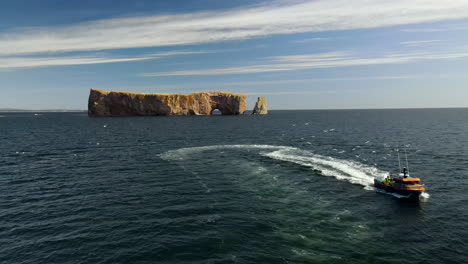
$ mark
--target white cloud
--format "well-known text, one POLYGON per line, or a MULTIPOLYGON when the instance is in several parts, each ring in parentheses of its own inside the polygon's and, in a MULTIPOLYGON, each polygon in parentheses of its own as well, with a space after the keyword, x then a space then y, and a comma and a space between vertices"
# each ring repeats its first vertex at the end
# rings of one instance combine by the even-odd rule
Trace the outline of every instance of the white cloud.
MULTIPOLYGON (((158 85, 117 87, 114 86, 110 88, 120 90, 132 90, 139 91, 143 90, 147 91, 156 90, 158 91, 163 90, 171 91, 181 89, 187 90, 191 89, 195 91, 201 88, 207 89, 205 88, 213 89, 221 87, 227 87, 243 89, 247 87, 253 87, 258 88, 264 85, 271 87, 271 85, 295 84, 319 82, 351 81, 361 81, 384 80, 402 80, 422 78, 430 78, 436 76, 416 75, 391 75, 387 76, 375 76, 353 77, 327 78, 292 79, 248 81, 226 82, 203 82, 199 83, 195 82, 169 85, 168 84, 158 85)), ((111 89, 108 87, 101 87, 102 90, 111 89)), ((461 77, 456 75, 449 75, 451 77, 461 77)), ((438 75, 437 77, 443 77, 448 75, 438 75)))
POLYGON ((242 94, 251 95, 297 95, 324 94, 342 94, 346 92, 356 92, 357 90, 320 90, 316 91, 288 91, 268 92, 259 92, 253 91, 244 93, 242 94))
POLYGON ((468 30, 468 26, 466 25, 450 25, 452 26, 439 27, 435 27, 415 28, 408 28, 400 30, 403 32, 412 33, 427 33, 438 32, 457 31, 464 31, 468 30))
POLYGON ((70 56, 68 57, 48 57, 32 58, 26 57, 0 58, 0 68, 8 69, 21 68, 29 68, 42 67, 53 66, 76 65, 97 64, 108 63, 125 62, 146 60, 154 58, 152 57, 126 58, 110 58, 90 56, 70 56))
POLYGON ((186 14, 150 16, 101 20, 68 26, 40 28, 0 34, 0 55, 31 54, 49 52, 61 52, 103 50, 129 48, 186 45, 245 39, 276 34, 284 34, 372 28, 464 18, 468 17, 468 0, 462 0, 360 0, 317 0, 295 3, 290 2, 270 4, 259 7, 254 7, 224 11, 211 11, 186 14))
POLYGON ((425 46, 441 42, 444 42, 444 40, 420 40, 416 41, 406 41, 400 42, 400 44, 409 47, 418 47, 425 46))
POLYGON ((305 39, 295 40, 292 42, 297 43, 303 44, 306 43, 313 43, 317 42, 322 41, 330 40, 330 38, 307 38, 305 39))
POLYGON ((20 68, 30 68, 54 66, 77 65, 96 64, 113 63, 139 61, 158 59, 169 56, 184 55, 208 53, 201 51, 173 51, 162 53, 150 54, 138 57, 120 57, 98 56, 73 56, 51 57, 0 57, 0 70, 4 71, 7 70, 12 70, 20 68))
POLYGON ((303 55, 281 56, 274 57, 269 64, 243 66, 238 67, 198 70, 146 73, 140 75, 146 77, 177 76, 195 76, 218 75, 241 74, 263 73, 270 72, 293 71, 309 69, 344 67, 370 65, 409 63, 425 60, 450 59, 455 59, 468 57, 468 52, 448 53, 423 53, 393 54, 381 57, 363 58, 353 56, 349 53, 345 52, 332 52, 330 53, 311 54, 303 55))

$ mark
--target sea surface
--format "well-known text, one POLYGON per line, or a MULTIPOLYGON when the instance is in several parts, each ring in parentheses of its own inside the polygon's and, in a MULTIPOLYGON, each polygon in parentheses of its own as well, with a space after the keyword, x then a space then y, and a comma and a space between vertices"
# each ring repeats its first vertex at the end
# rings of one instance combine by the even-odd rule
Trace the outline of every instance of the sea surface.
POLYGON ((420 109, 402 110, 271 111, 267 116, 125 117, 117 118, 90 118, 83 113, 0 113, 0 263, 316 263, 468 263, 468 109, 420 109), (397 147, 403 152, 406 147, 411 176, 422 178, 428 191, 419 202, 408 202, 388 194, 376 192, 371 186, 373 179, 398 171, 397 147))

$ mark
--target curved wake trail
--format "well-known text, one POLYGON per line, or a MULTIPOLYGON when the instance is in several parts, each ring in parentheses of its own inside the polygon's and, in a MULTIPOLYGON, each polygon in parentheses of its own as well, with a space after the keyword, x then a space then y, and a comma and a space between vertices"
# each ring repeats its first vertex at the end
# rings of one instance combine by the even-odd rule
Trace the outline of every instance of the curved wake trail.
POLYGON ((386 177, 388 173, 371 166, 365 165, 355 161, 343 160, 316 154, 293 147, 285 146, 263 145, 216 145, 212 146, 208 146, 183 148, 166 152, 159 156, 166 160, 183 160, 189 158, 198 153, 206 151, 229 149, 237 149, 247 151, 256 150, 260 150, 259 155, 273 159, 296 164, 320 171, 322 175, 335 177, 336 179, 350 182, 350 183, 362 185, 366 190, 373 190, 373 180, 377 177, 386 177))
POLYGON ((210 146, 192 147, 186 148, 182 148, 174 150, 171 150, 161 154, 160 155, 161 158, 167 160, 183 160, 199 152, 215 150, 228 149, 250 150, 254 149, 267 150, 290 149, 299 149, 292 147, 285 146, 263 145, 214 145, 210 146))
POLYGON ((373 182, 375 177, 386 177, 389 173, 380 170, 374 167, 362 164, 358 162, 338 159, 311 153, 307 151, 297 150, 282 149, 269 153, 263 153, 260 155, 278 160, 294 163, 320 171, 322 175, 335 177, 337 179, 347 181, 354 184, 358 184, 363 186, 368 190, 373 190, 373 182))

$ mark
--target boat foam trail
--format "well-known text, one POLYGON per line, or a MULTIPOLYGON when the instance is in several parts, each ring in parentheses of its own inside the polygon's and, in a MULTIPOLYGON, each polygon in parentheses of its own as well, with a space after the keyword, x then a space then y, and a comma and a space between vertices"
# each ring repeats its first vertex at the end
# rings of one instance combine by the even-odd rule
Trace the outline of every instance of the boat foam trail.
POLYGON ((424 199, 429 199, 430 196, 429 193, 424 192, 422 193, 421 193, 420 197, 424 199))
POLYGON ((167 160, 182 160, 189 157, 194 154, 205 151, 215 150, 222 149, 236 149, 245 150, 254 149, 267 150, 290 149, 297 149, 297 148, 285 146, 263 145, 211 145, 213 146, 208 146, 192 147, 176 149, 177 150, 171 150, 161 154, 160 155, 161 158, 167 160))
POLYGON ((281 149, 276 151, 268 153, 262 153, 263 156, 278 160, 294 163, 320 171, 322 175, 335 177, 336 179, 350 182, 350 183, 362 185, 368 190, 373 190, 373 181, 375 177, 386 177, 389 173, 380 170, 374 167, 362 164, 358 162, 333 158, 316 154, 306 151, 294 149, 281 149))
POLYGON ((236 149, 249 151, 252 150, 260 150, 259 155, 273 159, 296 164, 320 171, 322 175, 335 177, 336 179, 350 182, 350 183, 362 185, 366 190, 374 190, 373 185, 373 181, 375 177, 385 177, 390 173, 377 169, 377 168, 354 161, 338 159, 320 155, 294 147, 286 146, 264 145, 215 145, 213 146, 207 146, 184 148, 168 151, 160 155, 161 158, 174 161, 187 159, 198 153, 205 151, 228 149, 236 149))

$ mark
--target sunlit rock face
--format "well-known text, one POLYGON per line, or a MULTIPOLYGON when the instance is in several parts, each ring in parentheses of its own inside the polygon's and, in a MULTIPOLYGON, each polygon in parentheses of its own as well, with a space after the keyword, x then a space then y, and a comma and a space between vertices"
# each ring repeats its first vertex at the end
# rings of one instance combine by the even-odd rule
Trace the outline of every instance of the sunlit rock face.
POLYGON ((216 108, 224 115, 236 115, 243 114, 246 109, 246 97, 245 95, 219 91, 211 91, 195 93, 187 95, 177 94, 150 94, 123 92, 112 92, 94 89, 91 89, 88 104, 88 116, 148 116, 171 115, 211 115, 216 108))
POLYGON ((258 97, 258 99, 253 110, 252 114, 257 115, 263 115, 268 114, 267 104, 266 99, 265 97, 258 97))

